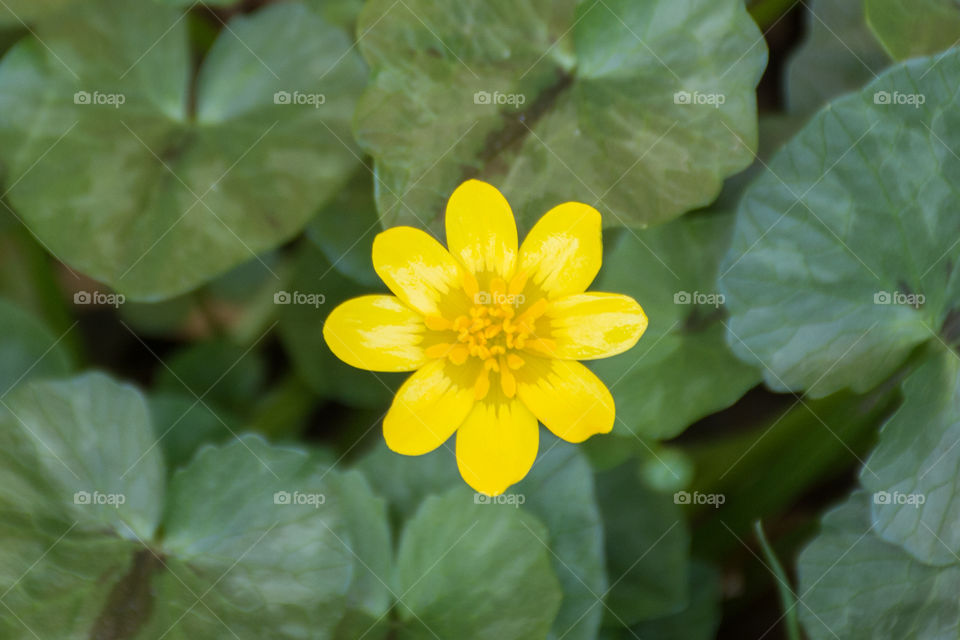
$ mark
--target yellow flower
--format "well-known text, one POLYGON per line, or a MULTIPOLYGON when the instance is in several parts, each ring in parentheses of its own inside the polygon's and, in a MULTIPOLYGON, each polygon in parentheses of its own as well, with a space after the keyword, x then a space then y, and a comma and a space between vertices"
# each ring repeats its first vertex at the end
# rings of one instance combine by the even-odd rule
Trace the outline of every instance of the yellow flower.
POLYGON ((615 418, 614 400, 605 385, 580 361, 619 355, 634 346, 648 325, 641 306, 629 296, 586 291, 600 269, 602 257, 601 215, 592 207, 576 202, 561 204, 542 216, 519 248, 515 221, 508 202, 494 186, 472 179, 457 188, 448 202, 445 220, 449 251, 426 232, 410 227, 393 227, 375 237, 372 254, 374 269, 395 295, 368 295, 346 301, 331 312, 324 326, 324 338, 334 354, 353 367, 382 372, 415 371, 398 391, 382 427, 389 448, 403 455, 422 455, 439 447, 456 432, 456 457, 462 478, 476 491, 496 496, 523 478, 532 467, 538 451, 538 420, 561 439, 576 443, 612 429, 615 418))

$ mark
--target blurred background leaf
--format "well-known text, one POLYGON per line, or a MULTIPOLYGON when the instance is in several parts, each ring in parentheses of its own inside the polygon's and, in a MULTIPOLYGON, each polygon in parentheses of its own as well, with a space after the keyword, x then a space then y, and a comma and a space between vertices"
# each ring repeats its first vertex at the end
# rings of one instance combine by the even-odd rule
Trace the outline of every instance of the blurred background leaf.
POLYGON ((154 4, 93 0, 39 27, 36 38, 26 38, 8 54, 0 71, 0 151, 12 177, 8 197, 21 216, 55 256, 135 299, 156 300, 182 293, 297 234, 321 203, 344 184, 359 159, 350 142, 349 126, 355 99, 364 84, 365 71, 347 36, 298 3, 280 4, 235 19, 214 43, 195 78, 190 67, 186 25, 178 11, 154 4))

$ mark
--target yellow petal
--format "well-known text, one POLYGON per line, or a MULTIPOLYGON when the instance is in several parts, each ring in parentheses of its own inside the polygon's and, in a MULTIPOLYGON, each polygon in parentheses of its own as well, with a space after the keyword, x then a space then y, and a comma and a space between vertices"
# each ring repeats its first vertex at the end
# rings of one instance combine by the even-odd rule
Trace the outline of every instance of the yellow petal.
POLYGON ((372 254, 374 268, 379 276, 395 295, 411 307, 425 315, 442 315, 439 310, 439 302, 452 290, 460 288, 461 268, 445 248, 431 236, 424 231, 410 227, 394 227, 378 234, 374 240, 372 254))
POLYGON ((558 437, 570 442, 579 443, 596 434, 611 432, 615 418, 614 401, 608 389, 589 369, 579 362, 563 360, 552 360, 527 356, 525 365, 515 373, 518 383, 517 395, 539 420, 558 437))
POLYGON ((648 320, 642 308, 633 298, 624 295, 598 292, 588 292, 564 297, 551 302, 546 313, 549 320, 550 338, 555 342, 553 356, 562 359, 585 360, 609 357, 623 352, 633 347, 647 328, 648 320))
POLYGON ((323 335, 331 351, 340 359, 354 367, 375 371, 390 372, 414 371, 425 363, 424 351, 420 345, 425 329, 422 318, 394 297, 387 295, 368 295, 349 300, 336 307, 328 316, 323 327, 323 335))
POLYGON ((512 276, 517 257, 518 237, 514 217, 508 202, 494 186, 478 180, 468 180, 457 188, 448 201, 445 218, 447 242, 450 252, 459 259, 466 268, 476 275, 497 276, 507 279, 512 276))
POLYGON ((538 449, 539 429, 536 417, 517 399, 509 400, 491 391, 487 399, 477 402, 457 433, 456 450, 458 465, 462 477, 475 491, 493 496, 501 494, 509 487, 524 478, 534 463, 538 449))
POLYGON ((601 214, 595 209, 585 204, 569 201, 552 209, 538 221, 525 239, 520 249, 518 269, 522 272, 527 272, 531 280, 551 299, 585 291, 599 271, 602 260, 602 245, 601 214))
POLYGON ((406 380, 397 393, 383 423, 384 438, 390 449, 403 455, 422 455, 442 445, 464 421, 474 404, 472 379, 465 384, 460 380, 466 372, 443 360, 437 360, 429 363, 406 380))

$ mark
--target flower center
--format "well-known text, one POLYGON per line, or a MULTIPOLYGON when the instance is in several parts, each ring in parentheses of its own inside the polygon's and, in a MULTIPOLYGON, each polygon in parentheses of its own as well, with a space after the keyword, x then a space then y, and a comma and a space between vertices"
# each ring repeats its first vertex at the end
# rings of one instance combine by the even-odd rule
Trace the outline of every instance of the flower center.
POLYGON ((515 397, 517 384, 514 372, 526 363, 519 351, 548 351, 551 341, 535 336, 535 322, 547 310, 547 300, 541 297, 528 306, 522 293, 527 281, 527 274, 519 273, 508 284, 501 278, 492 279, 489 291, 480 291, 476 279, 468 274, 463 277, 463 289, 473 303, 468 310, 451 321, 441 316, 426 317, 427 328, 434 330, 451 332, 452 341, 433 345, 426 350, 427 358, 447 358, 456 365, 464 364, 470 357, 479 359, 481 367, 474 385, 474 395, 477 400, 485 398, 490 389, 490 372, 498 374, 501 389, 508 398, 515 397))

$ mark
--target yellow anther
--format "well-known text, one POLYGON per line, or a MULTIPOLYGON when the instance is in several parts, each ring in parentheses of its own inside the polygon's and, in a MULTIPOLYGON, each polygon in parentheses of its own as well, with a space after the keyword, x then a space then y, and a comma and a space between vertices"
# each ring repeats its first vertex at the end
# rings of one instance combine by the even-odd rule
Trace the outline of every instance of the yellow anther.
MULTIPOLYGON (((527 273, 518 273, 508 282, 501 278, 493 278, 489 284, 490 291, 475 296, 468 311, 451 322, 438 317, 428 319, 428 326, 444 326, 457 332, 458 338, 455 344, 442 346, 444 356, 456 364, 462 364, 471 358, 478 358, 481 366, 474 385, 474 397, 479 400, 487 396, 492 384, 498 384, 505 397, 514 398, 517 392, 518 384, 515 372, 527 363, 518 351, 527 348, 531 351, 548 355, 554 351, 555 344, 552 340, 539 338, 534 333, 537 319, 545 313, 548 307, 547 299, 539 299, 528 305, 519 304, 522 313, 518 312, 516 297, 526 290, 528 279, 527 273), (497 374, 498 380, 491 383, 490 373, 497 374)), ((428 355, 441 352, 441 345, 428 349, 428 355)))

